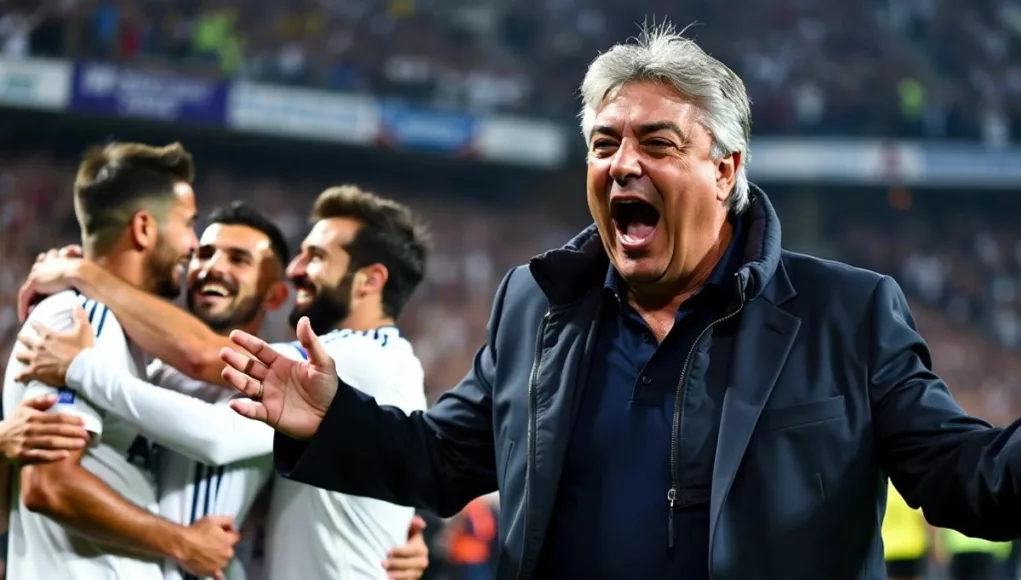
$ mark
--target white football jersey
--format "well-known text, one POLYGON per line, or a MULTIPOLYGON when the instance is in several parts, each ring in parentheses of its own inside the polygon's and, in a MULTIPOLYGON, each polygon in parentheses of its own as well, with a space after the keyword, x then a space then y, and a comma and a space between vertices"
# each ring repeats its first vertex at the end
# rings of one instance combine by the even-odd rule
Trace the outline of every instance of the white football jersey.
MULTIPOLYGON (((208 515, 227 515, 235 518, 235 527, 240 529, 256 497, 271 476, 273 431, 268 425, 242 417, 226 405, 237 394, 233 390, 193 379, 157 360, 149 366, 147 382, 112 368, 97 350, 89 349, 77 356, 67 374, 67 383, 94 402, 99 407, 137 427, 150 441, 159 446, 159 509, 161 515, 171 521, 187 526, 208 515)), ((169 559, 165 564, 165 580, 195 579, 169 559)), ((245 570, 236 558, 228 566, 224 574, 228 580, 245 580, 245 570)))
MULTIPOLYGON (((16 476, 13 480, 7 570, 8 577, 16 580, 70 578, 86 580, 156 580, 162 578, 161 560, 128 556, 80 534, 70 532, 46 516, 28 511, 20 500, 20 481, 16 476)), ((59 401, 50 411, 71 414, 81 418, 93 438, 80 463, 127 500, 154 513, 158 508, 153 470, 154 460, 149 443, 130 425, 97 409, 89 400, 69 389, 57 389, 38 382, 23 384, 13 378, 24 368, 11 353, 4 380, 3 407, 12 410, 24 399, 52 393, 58 393, 59 401)), ((72 312, 76 305, 83 304, 96 337, 95 349, 103 353, 108 363, 137 377, 143 376, 146 368, 144 354, 128 341, 114 315, 105 306, 79 296, 75 291, 65 291, 43 300, 32 312, 22 330, 32 332, 31 322, 37 321, 54 330, 67 330, 73 326, 72 312)))
MULTIPOLYGON (((267 532, 266 564, 269 580, 323 580, 386 579, 386 572, 382 565, 388 550, 405 544, 414 509, 373 499, 326 491, 276 476, 273 486, 267 532)), ((411 345, 395 327, 384 327, 371 331, 338 330, 321 337, 327 351, 335 361, 339 376, 345 383, 374 397, 379 404, 398 407, 407 413, 425 409, 424 373, 411 345)), ((291 343, 295 353, 307 357, 297 342, 291 343)))

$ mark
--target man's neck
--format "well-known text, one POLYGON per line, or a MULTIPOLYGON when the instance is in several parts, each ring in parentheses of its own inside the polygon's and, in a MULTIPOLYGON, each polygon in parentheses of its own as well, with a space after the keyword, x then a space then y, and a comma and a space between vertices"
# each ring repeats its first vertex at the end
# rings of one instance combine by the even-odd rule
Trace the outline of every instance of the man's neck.
POLYGON ((139 288, 144 288, 147 282, 144 277, 141 256, 132 255, 127 253, 113 253, 105 255, 98 255, 90 252, 85 254, 85 258, 93 262, 108 272, 139 288))

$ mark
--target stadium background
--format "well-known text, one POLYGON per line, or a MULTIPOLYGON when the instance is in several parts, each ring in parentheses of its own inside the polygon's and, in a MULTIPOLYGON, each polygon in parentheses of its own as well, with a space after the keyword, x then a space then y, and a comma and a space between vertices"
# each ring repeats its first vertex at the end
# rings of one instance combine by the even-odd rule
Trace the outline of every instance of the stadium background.
MULTIPOLYGON (((0 360, 4 360, 18 328, 14 307, 16 291, 37 251, 76 240, 70 190, 77 157, 86 145, 112 139, 164 143, 180 139, 195 155, 199 171, 197 190, 202 208, 241 198, 274 216, 296 247, 305 231, 306 210, 325 185, 350 182, 408 203, 431 224, 435 243, 426 280, 400 323, 424 363, 430 402, 462 376, 483 336, 494 287, 507 269, 544 249, 561 244, 588 221, 583 195, 584 145, 576 126, 577 88, 588 60, 614 43, 635 34, 647 15, 667 16, 678 23, 699 22, 688 34, 743 76, 753 102, 754 133, 749 177, 768 191, 782 218, 785 246, 878 270, 896 277, 909 294, 919 327, 932 348, 934 363, 964 407, 999 424, 1021 412, 1021 227, 1021 150, 1010 144, 1021 135, 1021 2, 1014 0, 865 0, 837 3, 806 0, 630 0, 289 0, 0 0, 0 360)), ((444 536, 433 522, 433 577, 443 576, 444 536)), ((276 340, 288 338, 285 315, 273 318, 265 335, 276 340)))

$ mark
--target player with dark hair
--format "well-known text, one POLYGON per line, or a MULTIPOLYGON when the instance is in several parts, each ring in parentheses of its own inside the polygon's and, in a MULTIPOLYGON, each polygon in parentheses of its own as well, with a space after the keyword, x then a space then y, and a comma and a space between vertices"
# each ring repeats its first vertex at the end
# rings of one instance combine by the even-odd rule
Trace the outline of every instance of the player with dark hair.
MULTIPOLYGON (((238 539, 231 518, 206 518, 186 527, 155 515, 158 509, 150 443, 130 424, 103 412, 73 391, 21 379, 24 369, 17 348, 10 358, 4 382, 4 408, 12 409, 23 399, 58 393, 57 411, 80 418, 91 435, 90 445, 59 461, 22 467, 14 484, 19 501, 11 508, 8 568, 11 578, 60 578, 145 580, 162 578, 162 559, 166 557, 202 576, 219 576, 238 539)), ((82 229, 83 252, 92 264, 140 294, 173 297, 181 291, 178 269, 190 256, 197 243, 193 229, 196 211, 191 182, 195 172, 189 153, 178 143, 159 148, 136 143, 114 143, 87 151, 79 169, 74 188, 74 210, 82 229)), ((31 337, 43 325, 60 332, 84 323, 109 366, 134 377, 144 376, 145 355, 125 334, 117 317, 104 305, 67 290, 41 300, 30 316, 21 334, 31 337)))

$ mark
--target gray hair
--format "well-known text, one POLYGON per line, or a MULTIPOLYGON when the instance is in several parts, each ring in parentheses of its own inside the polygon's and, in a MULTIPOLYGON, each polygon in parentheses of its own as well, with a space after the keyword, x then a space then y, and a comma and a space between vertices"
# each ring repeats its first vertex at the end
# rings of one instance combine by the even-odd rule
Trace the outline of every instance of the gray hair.
POLYGON ((745 167, 750 159, 749 145, 751 128, 750 102, 743 82, 730 68, 709 55, 692 40, 683 36, 684 30, 677 32, 673 25, 665 21, 657 25, 646 25, 638 38, 626 43, 618 44, 599 56, 590 64, 581 86, 582 99, 581 124, 584 137, 589 142, 598 108, 610 92, 628 83, 650 81, 668 84, 684 95, 693 99, 699 111, 698 119, 713 138, 712 155, 715 160, 732 153, 740 153, 742 162, 738 169, 733 189, 727 200, 728 207, 738 213, 749 205, 749 186, 745 167))

